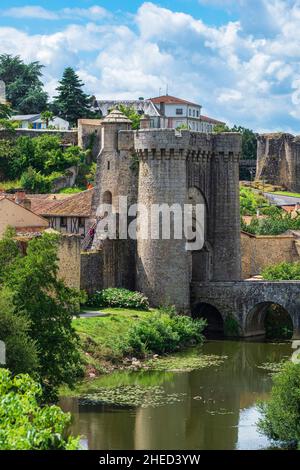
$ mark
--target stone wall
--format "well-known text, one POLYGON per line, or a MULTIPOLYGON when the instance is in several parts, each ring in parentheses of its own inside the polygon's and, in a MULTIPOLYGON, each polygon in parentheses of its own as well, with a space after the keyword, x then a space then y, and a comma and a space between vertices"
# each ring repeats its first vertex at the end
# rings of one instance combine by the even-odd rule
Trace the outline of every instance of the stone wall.
POLYGON ((59 257, 59 277, 64 280, 67 285, 72 288, 80 289, 81 277, 81 237, 77 235, 66 235, 61 236, 58 255, 59 257))
MULTIPOLYGON (((98 204, 111 200, 117 214, 119 210, 118 203, 118 196, 127 196, 129 205, 138 202, 150 209, 153 204, 176 204, 182 207, 189 202, 191 196, 203 200, 206 207, 207 219, 205 239, 205 247, 196 258, 190 251, 186 251, 186 239, 163 240, 160 234, 158 239, 145 239, 138 233, 137 242, 126 240, 111 240, 102 244, 103 258, 104 287, 112 286, 136 288, 146 294, 153 305, 172 304, 176 306, 178 311, 186 312, 190 311, 190 283, 195 270, 193 264, 204 261, 209 273, 209 280, 219 281, 237 280, 241 279, 240 242, 239 180, 239 161, 241 150, 241 135, 237 133, 211 134, 186 131, 178 132, 172 129, 143 129, 139 131, 132 131, 126 118, 114 113, 102 121, 101 130, 101 149, 98 157, 97 174, 97 182, 93 200, 93 213, 95 217, 98 204), (132 275, 136 271, 136 278, 132 275)), ((137 226, 145 228, 146 222, 141 215, 137 226)))
POLYGON ((101 120, 97 119, 78 119, 78 145, 85 150, 87 149, 91 149, 91 156, 93 161, 96 161, 101 148, 101 120))
POLYGON ((290 134, 279 133, 277 134, 263 134, 258 137, 257 164, 256 179, 264 180, 268 183, 282 186, 291 191, 300 192, 300 136, 294 136, 290 134))
POLYGON ((93 252, 92 251, 88 252, 81 252, 81 263, 80 286, 81 289, 86 291, 88 294, 92 294, 99 290, 103 289, 103 255, 101 251, 97 251, 93 252))
POLYGON ((296 245, 296 241, 293 235, 265 236, 256 236, 242 232, 241 237, 242 263, 242 278, 247 279, 253 276, 259 275, 265 267, 285 262, 296 262, 300 260, 296 245))
MULTIPOLYGON (((275 282, 267 281, 241 281, 239 282, 193 283, 191 293, 192 310, 195 316, 197 316, 197 312, 201 311, 201 305, 211 306, 216 309, 218 314, 225 320, 227 316, 233 316, 237 321, 240 327, 240 336, 244 337, 251 336, 257 336, 265 334, 265 329, 264 322, 265 316, 264 307, 272 303, 278 304, 288 312, 292 319, 294 327, 294 339, 300 339, 300 281, 279 281, 275 282)), ((211 315, 207 315, 208 323, 212 319, 211 315)))
POLYGON ((73 187, 75 184, 78 173, 78 168, 76 165, 64 170, 64 175, 58 177, 52 181, 51 186, 52 187, 51 192, 53 193, 57 193, 61 190, 65 188, 73 187))
POLYGON ((27 136, 31 138, 38 137, 42 135, 58 135, 64 145, 78 145, 78 135, 77 130, 67 130, 63 131, 55 130, 45 130, 23 129, 18 129, 14 132, 4 129, 0 129, 0 139, 4 139, 8 140, 17 138, 21 136, 27 136))

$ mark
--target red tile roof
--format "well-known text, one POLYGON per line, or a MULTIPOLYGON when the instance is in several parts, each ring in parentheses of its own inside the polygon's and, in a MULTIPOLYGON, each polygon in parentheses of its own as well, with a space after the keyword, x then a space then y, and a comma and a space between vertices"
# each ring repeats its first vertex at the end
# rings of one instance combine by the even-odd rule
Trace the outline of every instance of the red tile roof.
POLYGON ((37 213, 46 216, 61 216, 86 217, 90 217, 91 213, 92 199, 94 189, 91 189, 66 197, 64 199, 56 201, 42 198, 36 198, 39 200, 35 202, 35 196, 28 195, 27 197, 30 199, 33 206, 32 210, 37 213))
POLYGON ((201 105, 193 103, 189 101, 184 100, 170 95, 163 95, 163 96, 152 98, 150 98, 150 102, 151 101, 155 104, 165 103, 166 104, 186 104, 194 106, 201 106, 201 105))
POLYGON ((224 122, 208 117, 204 115, 201 115, 200 118, 201 121, 207 122, 213 124, 225 124, 224 122))

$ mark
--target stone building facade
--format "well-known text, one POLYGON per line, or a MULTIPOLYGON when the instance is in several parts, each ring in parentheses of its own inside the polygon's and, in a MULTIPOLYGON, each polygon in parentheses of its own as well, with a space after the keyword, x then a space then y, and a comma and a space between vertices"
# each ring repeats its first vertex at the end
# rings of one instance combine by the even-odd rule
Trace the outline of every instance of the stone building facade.
POLYGON ((268 183, 285 187, 288 190, 296 192, 300 192, 300 136, 294 136, 290 134, 282 133, 275 134, 265 134, 258 136, 257 164, 256 179, 260 180, 264 180, 268 183))
MULTIPOLYGON (((138 234, 136 240, 115 239, 102 241, 103 259, 103 275, 106 285, 138 289, 147 295, 152 305, 174 304, 180 312, 190 312, 190 281, 235 281, 241 279, 240 246, 239 178, 239 161, 241 149, 241 137, 239 133, 205 134, 197 132, 162 129, 145 129, 138 131, 132 131, 130 121, 116 109, 101 122, 101 149, 98 157, 97 174, 97 182, 93 197, 92 212, 98 223, 100 219, 96 215, 99 204, 112 203, 115 213, 119 212, 118 202, 120 196, 128 196, 128 204, 143 203, 148 209, 153 204, 177 204, 182 208, 187 204, 204 204, 206 214, 205 241, 203 249, 196 251, 187 251, 185 239, 145 239, 138 234)), ((141 214, 137 225, 143 226, 146 222, 141 214)), ((95 236, 93 249, 98 241, 95 236)))

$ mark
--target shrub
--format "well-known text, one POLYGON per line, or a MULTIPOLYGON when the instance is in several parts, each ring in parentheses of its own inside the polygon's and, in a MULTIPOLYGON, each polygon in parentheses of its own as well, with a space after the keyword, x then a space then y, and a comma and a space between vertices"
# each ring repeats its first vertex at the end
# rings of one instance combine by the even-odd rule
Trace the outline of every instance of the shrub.
POLYGON ((242 187, 240 190, 240 201, 241 215, 255 215, 258 208, 269 208, 271 207, 267 199, 258 193, 253 191, 249 188, 242 187))
POLYGON ((266 217, 267 218, 260 219, 253 217, 249 225, 243 225, 243 230, 256 235, 278 235, 283 233, 289 230, 300 230, 300 214, 296 217, 292 217, 291 214, 279 213, 276 212, 271 215, 266 217))
POLYGON ((180 347, 203 342, 203 337, 202 333, 207 323, 203 319, 194 320, 186 316, 177 316, 171 317, 166 314, 157 313, 149 316, 132 326, 128 333, 128 345, 131 351, 139 355, 143 356, 147 353, 165 353, 177 351, 180 347))
POLYGON ((22 188, 31 193, 47 193, 51 191, 51 182, 48 177, 43 175, 38 171, 31 167, 29 167, 27 171, 23 173, 20 180, 22 188))
POLYGON ((262 275, 264 279, 272 281, 289 280, 300 280, 300 262, 290 263, 284 262, 279 264, 267 267, 262 271, 262 275))
POLYGON ((300 364, 288 362, 279 373, 274 376, 273 381, 274 382, 269 402, 260 403, 259 407, 263 416, 258 425, 260 430, 272 440, 285 442, 295 448, 300 442, 300 364))
POLYGON ((138 292, 129 291, 129 290, 121 288, 110 288, 97 292, 91 296, 90 296, 86 305, 89 307, 101 308, 108 307, 123 308, 145 310, 149 310, 149 303, 147 298, 142 294, 138 292))
POLYGON ((39 365, 38 354, 35 341, 31 339, 29 334, 30 330, 30 321, 23 315, 14 311, 12 295, 10 291, 6 289, 0 289, 0 340, 4 342, 6 347, 6 365, 14 374, 25 373, 32 373, 38 370, 39 365))
POLYGON ((79 438, 65 437, 65 431, 71 420, 71 416, 64 413, 58 406, 48 406, 40 407, 38 402, 42 393, 41 387, 28 375, 19 375, 13 378, 11 374, 8 370, 0 369, 0 417, 1 421, 0 432, 0 450, 75 450, 79 448, 79 438))
POLYGON ((30 337, 36 342, 40 366, 38 372, 46 395, 52 398, 56 396, 57 389, 60 385, 65 384, 72 386, 82 371, 79 344, 79 339, 72 325, 73 316, 77 315, 80 310, 81 293, 67 287, 58 276, 58 257, 59 235, 45 233, 41 237, 32 239, 28 244, 26 256, 17 258, 7 266, 3 284, 12 291, 15 311, 26 316, 30 321, 30 337))

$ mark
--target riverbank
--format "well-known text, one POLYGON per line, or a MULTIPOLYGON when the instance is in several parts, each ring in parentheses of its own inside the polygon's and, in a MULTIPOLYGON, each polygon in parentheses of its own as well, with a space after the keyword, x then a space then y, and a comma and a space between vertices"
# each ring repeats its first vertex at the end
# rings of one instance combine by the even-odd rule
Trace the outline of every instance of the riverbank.
POLYGON ((81 340, 83 360, 85 365, 85 379, 92 379, 117 370, 138 370, 144 368, 154 368, 155 363, 164 368, 161 356, 180 351, 188 346, 201 345, 204 339, 202 334, 205 324, 201 321, 194 321, 187 317, 173 317, 162 311, 153 309, 147 311, 118 308, 106 308, 101 310, 102 316, 96 317, 90 317, 74 319, 73 325, 81 340))
POLYGON ((120 450, 137 449, 200 449, 204 450, 263 449, 270 449, 271 442, 257 431, 257 425, 260 415, 256 405, 258 400, 268 400, 272 384, 272 378, 266 363, 278 364, 289 358, 292 350, 290 343, 273 343, 225 340, 227 341, 207 341, 200 347, 188 349, 183 352, 160 359, 168 362, 170 357, 177 359, 177 368, 166 364, 164 370, 120 370, 79 384, 77 389, 61 398, 60 404, 64 411, 71 411, 73 415, 72 432, 84 436, 86 448, 93 449, 107 448, 120 450), (219 357, 219 364, 198 368, 192 362, 207 357, 219 357), (191 367, 186 369, 181 365, 188 360, 191 367))

